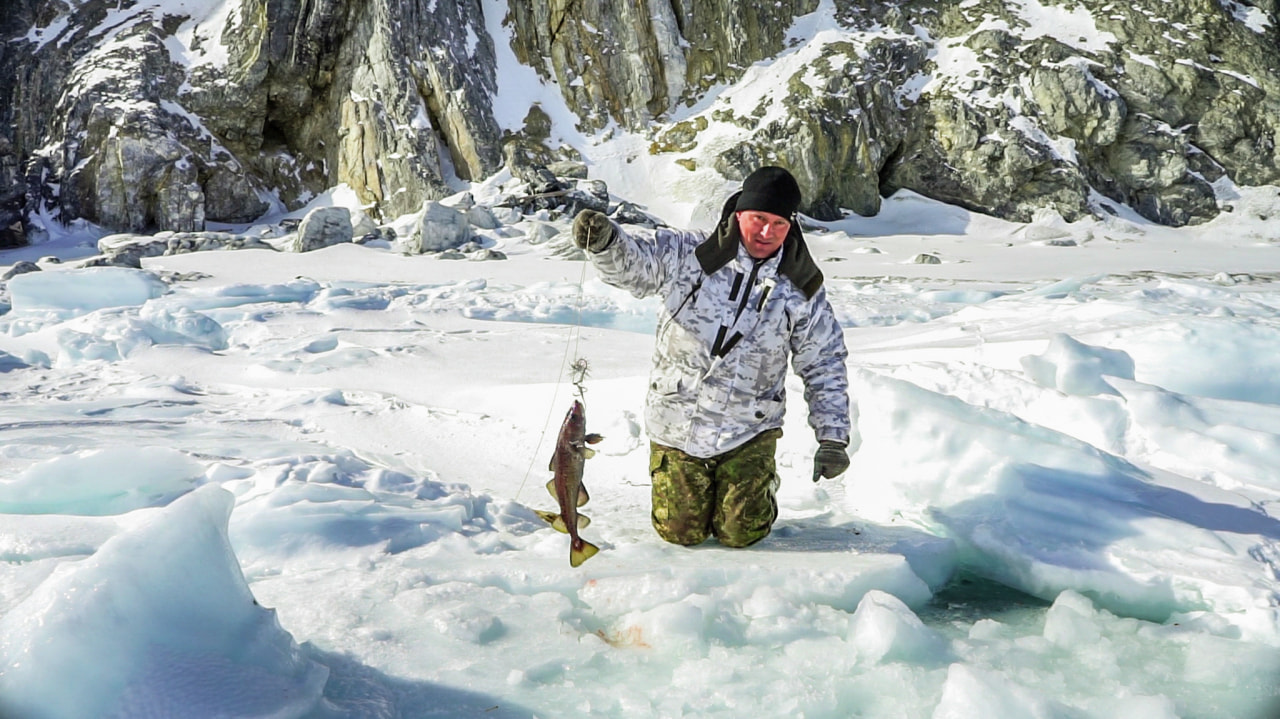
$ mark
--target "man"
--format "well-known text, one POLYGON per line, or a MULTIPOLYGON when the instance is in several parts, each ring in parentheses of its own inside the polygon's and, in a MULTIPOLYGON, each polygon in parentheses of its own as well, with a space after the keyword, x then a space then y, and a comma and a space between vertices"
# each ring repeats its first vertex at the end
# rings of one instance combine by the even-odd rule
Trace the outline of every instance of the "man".
POLYGON ((573 235, 606 282, 641 297, 657 294, 663 297, 646 406, 646 429, 651 439, 652 523, 663 540, 693 546, 714 535, 725 546, 747 547, 768 535, 777 516, 775 450, 782 431, 788 358, 804 383, 810 423, 819 441, 812 480, 837 476, 847 468, 851 428, 845 344, 822 285, 822 275, 808 252, 794 215, 802 200, 798 182, 781 167, 763 167, 752 173, 725 205, 720 222, 711 234, 659 229, 652 240, 631 237, 601 213, 586 209, 575 218, 573 235))

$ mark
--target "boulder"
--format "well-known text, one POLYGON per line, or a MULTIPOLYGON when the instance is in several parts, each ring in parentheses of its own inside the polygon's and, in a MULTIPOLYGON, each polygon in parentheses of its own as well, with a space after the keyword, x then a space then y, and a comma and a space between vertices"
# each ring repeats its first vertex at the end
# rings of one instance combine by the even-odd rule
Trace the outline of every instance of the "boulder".
POLYGON ((376 222, 366 214, 358 210, 351 213, 351 224, 353 237, 360 238, 366 237, 371 235, 380 236, 379 228, 376 222))
POLYGON ((646 227, 651 229, 656 228, 662 224, 661 220, 649 214, 633 203, 624 201, 618 205, 611 218, 618 223, 636 225, 646 227))
POLYGON ((350 211, 344 207, 317 207, 306 214, 299 226, 297 232, 285 245, 286 251, 299 252, 307 252, 343 243, 350 243, 354 237, 350 211))
POLYGON ((488 230, 493 230, 498 228, 501 224, 491 208, 481 205, 476 205, 466 211, 468 221, 471 226, 481 229, 488 230))
POLYGON ((547 168, 551 172, 558 177, 580 180, 585 180, 588 176, 588 169, 586 164, 579 161, 561 160, 548 163, 547 168))
POLYGON ((434 201, 429 201, 423 206, 422 217, 415 233, 402 244, 403 251, 409 254, 417 254, 450 250, 460 247, 470 239, 470 226, 466 214, 453 208, 434 201))
POLYGON ((20 261, 13 264, 8 271, 0 275, 0 282, 7 281, 18 275, 33 272, 41 271, 41 269, 37 264, 27 261, 20 261))
POLYGON ((526 241, 530 244, 537 245, 545 243, 556 237, 561 232, 558 228, 551 224, 533 220, 525 222, 526 241))
POLYGON ((81 268, 106 267, 118 267, 134 269, 142 269, 141 260, 143 255, 131 252, 122 252, 109 255, 101 255, 89 258, 79 263, 76 267, 81 268))
POLYGON ((568 191, 559 200, 558 206, 562 206, 565 214, 570 217, 574 217, 584 209, 590 209, 607 214, 609 207, 609 196, 603 182, 593 182, 568 191))

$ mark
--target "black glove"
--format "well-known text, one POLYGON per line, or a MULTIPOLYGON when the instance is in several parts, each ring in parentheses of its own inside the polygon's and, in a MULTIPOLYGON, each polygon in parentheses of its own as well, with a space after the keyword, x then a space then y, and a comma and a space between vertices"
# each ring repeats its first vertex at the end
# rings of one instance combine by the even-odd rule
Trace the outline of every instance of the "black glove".
POLYGON ((814 468, 813 481, 817 482, 822 477, 830 478, 840 475, 848 468, 850 461, 846 451, 846 446, 834 440, 821 440, 814 458, 814 468))
POLYGON ((601 252, 613 242, 615 232, 613 224, 605 214, 591 209, 583 209, 575 218, 572 228, 573 239, 576 246, 593 253, 601 252))

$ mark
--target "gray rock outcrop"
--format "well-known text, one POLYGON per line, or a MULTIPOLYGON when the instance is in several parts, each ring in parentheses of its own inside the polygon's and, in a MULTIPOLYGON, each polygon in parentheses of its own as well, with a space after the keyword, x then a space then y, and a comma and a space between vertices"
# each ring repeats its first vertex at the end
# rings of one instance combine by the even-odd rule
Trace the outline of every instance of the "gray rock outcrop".
POLYGON ((87 261, 90 266, 120 266, 140 268, 142 259, 152 257, 218 250, 261 249, 275 251, 274 247, 257 237, 223 232, 166 232, 153 235, 121 233, 106 236, 98 240, 97 247, 100 255, 87 261))
POLYGON ((1071 220, 1121 203, 1162 224, 1201 223, 1219 212, 1214 183, 1280 184, 1280 17, 1275 0, 1187 0, 1183 2, 1081 0, 1045 5, 1038 15, 1012 0, 858 2, 790 0, 759 4, 713 0, 595 3, 542 0, 509 3, 502 18, 485 18, 482 0, 236 0, 185 3, 187 15, 164 15, 163 5, 126 0, 7 0, 0 28, 0 247, 23 242, 32 217, 88 220, 110 230, 199 232, 208 222, 247 223, 271 209, 294 210, 329 187, 349 185, 376 224, 414 211, 453 192, 450 181, 488 178, 506 166, 541 198, 520 209, 607 207, 609 198, 573 182, 586 179, 581 149, 565 145, 566 129, 590 137, 620 129, 649 137, 649 152, 694 171, 710 169, 734 181, 764 162, 787 165, 799 178, 806 198, 804 213, 834 220, 846 209, 868 215, 878 212, 881 197, 903 188, 974 210, 1025 222, 1044 206, 1071 220), (498 116, 499 79, 497 43, 561 93, 579 126, 557 130, 551 112, 534 102, 521 120, 498 116), (791 34, 815 23, 831 28, 812 41, 791 34), (708 91, 736 85, 735 91, 708 102, 708 91))
POLYGON ((6 32, 0 67, 0 114, 19 107, 0 133, 15 148, 10 153, 0 144, 0 223, 11 216, 16 203, 26 218, 38 202, 63 220, 83 218, 109 229, 127 231, 199 231, 207 221, 246 223, 268 211, 272 192, 291 210, 331 186, 347 182, 377 218, 415 211, 425 199, 447 195, 446 174, 478 180, 502 167, 500 133, 488 104, 496 90, 493 51, 478 0, 427 4, 406 0, 353 3, 340 0, 229 0, 225 15, 191 3, 192 17, 165 15, 156 6, 124 0, 86 0, 76 3, 11 0, 24 7, 0 21, 6 32), (188 39, 187 57, 173 53, 179 31, 188 39), (17 165, 34 189, 8 178, 17 165))
MULTIPOLYGON (((995 0, 955 3, 917 1, 867 4, 837 1, 835 15, 850 37, 823 45, 790 75, 785 93, 762 92, 754 104, 722 103, 676 124, 660 125, 650 152, 674 154, 691 169, 709 162, 727 179, 738 179, 765 161, 786 165, 798 175, 807 199, 804 211, 821 219, 835 219, 843 207, 868 215, 879 210, 879 198, 901 188, 998 216, 1027 222, 1039 207, 1052 207, 1068 219, 1105 211, 1097 197, 1128 205, 1154 221, 1176 226, 1206 220, 1219 212, 1212 184, 1224 176, 1244 185, 1280 182, 1275 138, 1280 120, 1280 22, 1275 1, 1243 3, 1202 0, 1173 4, 1144 0, 1122 4, 1084 0, 1046 9, 1046 18, 1020 14, 1023 4, 995 0), (724 123, 741 127, 741 141, 711 157, 697 151, 707 131, 722 135, 724 123)), ((714 1, 662 6, 647 23, 624 8, 582 10, 576 22, 565 22, 566 3, 538 0, 514 10, 517 50, 527 63, 557 81, 568 101, 585 112, 585 125, 598 129, 613 121, 639 131, 714 84, 737 81, 753 63, 786 49, 782 29, 817 3, 778 3, 759 8, 714 1)))
POLYGON ((18 88, 20 94, 31 93, 45 111, 18 118, 20 146, 35 148, 28 157, 28 175, 41 178, 41 198, 62 219, 83 218, 109 228, 131 231, 158 230, 199 231, 207 220, 245 222, 267 211, 266 184, 252 182, 239 162, 206 127, 177 100, 187 77, 173 61, 166 40, 172 35, 164 22, 126 21, 114 29, 100 25, 109 8, 98 2, 87 2, 73 9, 67 30, 39 47, 34 75, 18 88))
POLYGON ((0 249, 26 245, 26 233, 23 222, 26 203, 26 188, 25 177, 20 171, 19 160, 10 141, 0 133, 0 249))

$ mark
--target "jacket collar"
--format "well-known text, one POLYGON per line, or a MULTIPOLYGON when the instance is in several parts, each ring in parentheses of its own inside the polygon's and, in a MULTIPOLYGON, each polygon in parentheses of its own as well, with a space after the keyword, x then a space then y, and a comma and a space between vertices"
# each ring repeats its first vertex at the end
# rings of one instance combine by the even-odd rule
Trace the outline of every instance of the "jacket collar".
MULTIPOLYGON (((778 272, 786 277, 810 300, 823 284, 823 276, 808 250, 797 220, 793 221, 788 235, 782 246, 778 272)), ((715 229, 704 242, 695 249, 695 254, 704 273, 709 275, 730 262, 737 256, 741 241, 738 223, 734 221, 734 210, 739 192, 729 197, 722 210, 722 216, 715 229)))

